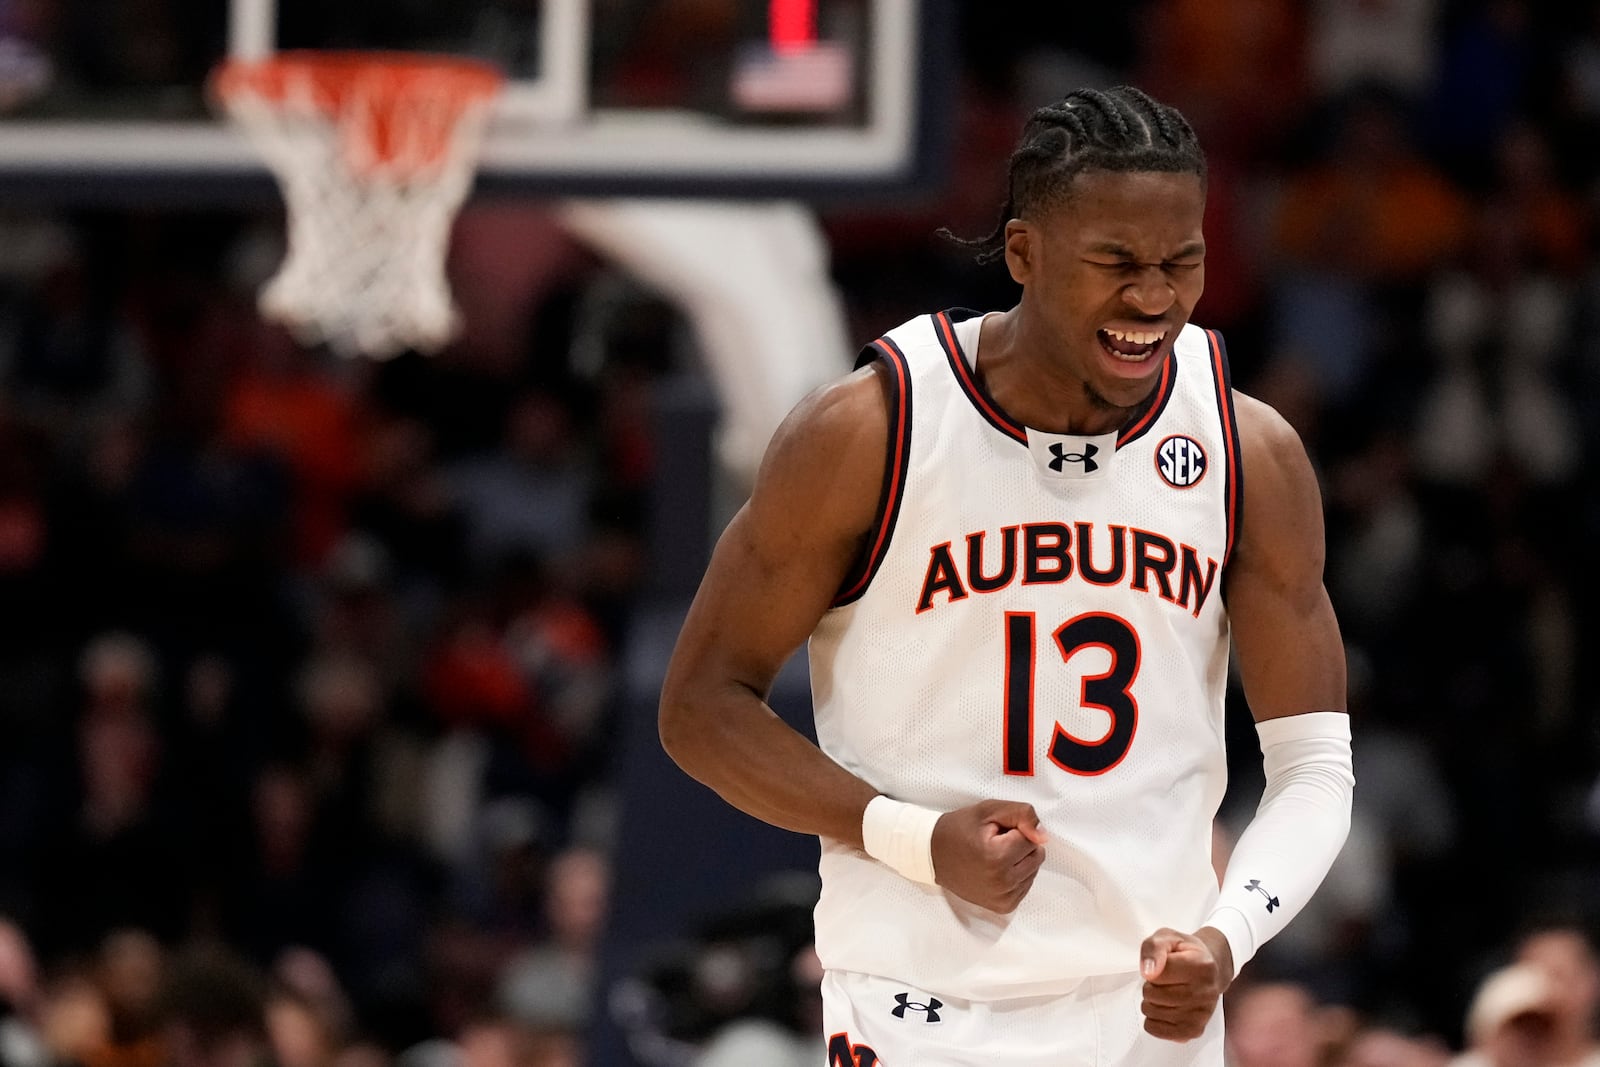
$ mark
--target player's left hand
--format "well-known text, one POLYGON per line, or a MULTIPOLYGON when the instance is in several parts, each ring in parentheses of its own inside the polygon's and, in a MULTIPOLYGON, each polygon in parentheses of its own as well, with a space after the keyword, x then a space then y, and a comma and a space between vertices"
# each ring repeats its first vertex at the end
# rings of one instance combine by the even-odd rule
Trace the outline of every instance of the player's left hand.
POLYGON ((1208 926, 1191 935, 1164 927, 1146 938, 1141 947, 1141 973, 1144 979, 1142 1005, 1145 1031, 1161 1039, 1183 1042, 1201 1036, 1233 976, 1232 950, 1220 932, 1208 926))

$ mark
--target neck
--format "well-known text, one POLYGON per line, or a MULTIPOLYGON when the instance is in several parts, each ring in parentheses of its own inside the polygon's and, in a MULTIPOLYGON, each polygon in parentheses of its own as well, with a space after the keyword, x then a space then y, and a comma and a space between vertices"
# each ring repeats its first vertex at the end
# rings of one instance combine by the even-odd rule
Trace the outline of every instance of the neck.
POLYGON ((974 374, 995 402, 1011 417, 1029 427, 1052 433, 1098 435, 1115 431, 1137 418, 1154 399, 1154 393, 1132 407, 1116 407, 1099 398, 1084 380, 1064 370, 1049 354, 1056 345, 1014 307, 1011 311, 988 316, 982 324, 978 351, 974 356, 974 374))

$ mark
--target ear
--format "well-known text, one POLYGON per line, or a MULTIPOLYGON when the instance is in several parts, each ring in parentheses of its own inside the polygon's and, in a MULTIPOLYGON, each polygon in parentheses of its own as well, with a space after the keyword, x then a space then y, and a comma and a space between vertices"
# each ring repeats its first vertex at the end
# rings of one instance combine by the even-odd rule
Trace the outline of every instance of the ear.
POLYGON ((1009 273, 1018 284, 1026 285, 1037 267, 1035 261, 1038 253, 1033 227, 1021 219, 1011 219, 1004 226, 1004 254, 1009 273))

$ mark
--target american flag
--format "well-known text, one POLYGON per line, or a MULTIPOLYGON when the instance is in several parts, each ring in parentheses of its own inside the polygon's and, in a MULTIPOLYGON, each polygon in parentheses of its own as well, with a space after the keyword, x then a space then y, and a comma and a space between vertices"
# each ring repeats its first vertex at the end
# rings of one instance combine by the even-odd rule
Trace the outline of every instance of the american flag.
POLYGON ((756 112, 834 112, 846 109, 852 102, 854 87, 854 68, 850 49, 838 42, 814 41, 807 46, 776 48, 768 44, 751 45, 742 49, 735 64, 731 88, 733 103, 742 110, 756 112))

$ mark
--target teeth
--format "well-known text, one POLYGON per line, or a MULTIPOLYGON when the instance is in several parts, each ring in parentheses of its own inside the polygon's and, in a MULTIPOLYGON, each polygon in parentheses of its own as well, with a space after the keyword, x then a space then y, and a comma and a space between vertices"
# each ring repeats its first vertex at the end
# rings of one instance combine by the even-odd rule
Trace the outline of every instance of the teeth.
POLYGON ((1112 337, 1125 342, 1144 345, 1157 343, 1164 338, 1166 331, 1157 332, 1139 331, 1120 331, 1107 328, 1105 332, 1112 337))

